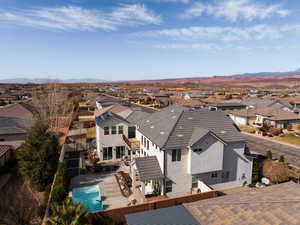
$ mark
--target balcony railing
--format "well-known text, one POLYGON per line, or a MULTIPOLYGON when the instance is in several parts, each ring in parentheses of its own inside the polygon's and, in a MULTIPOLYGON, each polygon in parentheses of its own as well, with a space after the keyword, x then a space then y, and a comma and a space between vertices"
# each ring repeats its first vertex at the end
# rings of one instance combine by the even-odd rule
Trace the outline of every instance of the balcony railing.
POLYGON ((123 134, 122 136, 124 141, 126 145, 129 150, 135 151, 139 150, 140 146, 140 144, 139 140, 138 140, 135 138, 128 138, 123 134))

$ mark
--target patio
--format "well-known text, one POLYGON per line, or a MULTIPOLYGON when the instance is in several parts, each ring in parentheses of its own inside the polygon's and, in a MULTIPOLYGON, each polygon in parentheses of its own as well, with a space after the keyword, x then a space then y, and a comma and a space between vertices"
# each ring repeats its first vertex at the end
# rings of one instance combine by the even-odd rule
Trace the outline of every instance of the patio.
POLYGON ((128 199, 123 196, 120 190, 119 186, 115 177, 115 173, 113 170, 112 172, 90 173, 74 177, 71 181, 70 190, 74 188, 83 187, 94 185, 98 185, 100 189, 101 197, 104 209, 104 210, 107 209, 120 207, 125 206, 129 203, 128 199))

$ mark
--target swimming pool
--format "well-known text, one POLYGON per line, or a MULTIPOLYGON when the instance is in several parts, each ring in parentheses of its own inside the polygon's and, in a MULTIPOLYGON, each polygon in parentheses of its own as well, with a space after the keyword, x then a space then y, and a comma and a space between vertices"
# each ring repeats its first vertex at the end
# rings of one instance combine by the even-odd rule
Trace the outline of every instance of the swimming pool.
POLYGON ((72 198, 75 203, 80 203, 88 212, 92 212, 96 211, 103 210, 103 206, 101 200, 101 196, 99 187, 96 185, 92 186, 91 186, 79 188, 74 188, 72 191, 72 198))

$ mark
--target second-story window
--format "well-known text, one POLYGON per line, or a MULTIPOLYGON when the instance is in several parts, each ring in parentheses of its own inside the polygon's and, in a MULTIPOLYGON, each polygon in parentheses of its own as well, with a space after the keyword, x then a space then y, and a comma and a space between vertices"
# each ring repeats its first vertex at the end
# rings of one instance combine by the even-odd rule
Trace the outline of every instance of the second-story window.
POLYGON ((109 135, 109 127, 104 127, 104 135, 109 135))
POLYGON ((118 134, 123 134, 124 133, 123 130, 123 126, 119 126, 118 129, 118 134))
POLYGON ((111 129, 111 134, 114 134, 112 135, 116 134, 116 126, 112 126, 111 129))
POLYGON ((217 172, 213 172, 211 175, 212 178, 217 178, 218 177, 218 173, 217 172))
POLYGON ((175 161, 181 161, 181 150, 179 149, 176 149, 172 150, 172 159, 173 163, 175 161))

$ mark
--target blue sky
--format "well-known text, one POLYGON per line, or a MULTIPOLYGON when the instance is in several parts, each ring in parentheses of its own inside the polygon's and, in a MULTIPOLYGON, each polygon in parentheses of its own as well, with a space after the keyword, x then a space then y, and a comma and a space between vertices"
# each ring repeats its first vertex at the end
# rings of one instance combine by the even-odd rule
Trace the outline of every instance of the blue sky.
POLYGON ((95 78, 107 80, 127 80, 222 75, 249 72, 272 71, 287 71, 300 68, 300 0, 139 0, 0 0, 0 79, 19 77, 59 79, 82 78, 95 78))

